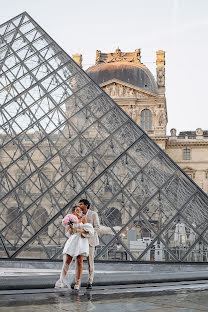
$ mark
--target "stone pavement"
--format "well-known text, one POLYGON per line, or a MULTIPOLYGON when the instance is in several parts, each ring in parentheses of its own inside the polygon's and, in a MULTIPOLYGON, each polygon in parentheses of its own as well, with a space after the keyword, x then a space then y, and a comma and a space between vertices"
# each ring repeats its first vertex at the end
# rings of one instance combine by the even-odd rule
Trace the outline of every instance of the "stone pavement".
POLYGON ((96 263, 96 269, 93 290, 88 292, 85 288, 87 280, 87 265, 84 266, 84 272, 82 280, 82 286, 79 292, 73 291, 69 288, 59 289, 54 288, 55 281, 58 279, 61 267, 61 262, 57 263, 35 262, 2 262, 0 264, 0 312, 7 311, 13 311, 17 312, 22 311, 39 311, 38 305, 41 305, 41 311, 76 311, 78 305, 80 307, 78 311, 82 311, 82 305, 86 306, 86 311, 92 311, 99 301, 99 311, 110 306, 110 302, 114 302, 117 311, 132 311, 119 309, 122 301, 127 310, 131 307, 135 311, 143 311, 136 308, 137 304, 146 309, 145 311, 189 311, 208 311, 208 265, 204 264, 193 265, 175 264, 163 264, 161 265, 153 264, 113 263, 96 263), (197 310, 189 309, 184 305, 183 310, 181 307, 175 308, 173 299, 171 308, 166 306, 161 307, 155 297, 168 296, 179 296, 179 294, 188 294, 192 299, 192 292, 195 296, 206 293, 205 299, 206 303, 206 309, 197 310), (74 307, 72 310, 67 310, 67 302, 74 307), (144 298, 152 298, 151 303, 144 298), (59 309, 63 302, 64 308, 59 309))
MULTIPOLYGON (((97 268, 95 272, 94 285, 98 286, 119 285, 150 283, 178 282, 183 281, 208 280, 208 270, 197 270, 195 266, 192 271, 159 271, 144 270, 144 268, 140 271, 138 266, 136 270, 132 270, 127 266, 127 270, 119 270, 118 267, 112 266, 111 269, 107 266, 106 270, 104 265, 97 268)), ((60 269, 32 268, 10 268, 0 267, 0 290, 10 290, 33 289, 40 289, 53 288, 55 283, 59 279, 60 269)), ((87 281, 87 271, 85 268, 82 278, 82 286, 86 285, 87 281)), ((73 276, 75 271, 70 271, 73 276)))

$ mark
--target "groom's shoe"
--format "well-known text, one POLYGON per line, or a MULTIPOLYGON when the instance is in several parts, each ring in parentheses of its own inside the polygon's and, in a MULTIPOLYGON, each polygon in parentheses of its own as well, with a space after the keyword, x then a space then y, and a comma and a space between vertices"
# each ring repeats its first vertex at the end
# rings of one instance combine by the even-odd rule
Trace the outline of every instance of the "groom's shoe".
POLYGON ((72 284, 71 285, 71 289, 74 289, 75 283, 74 283, 72 284))
POLYGON ((91 290, 92 290, 92 284, 88 283, 86 289, 91 290))

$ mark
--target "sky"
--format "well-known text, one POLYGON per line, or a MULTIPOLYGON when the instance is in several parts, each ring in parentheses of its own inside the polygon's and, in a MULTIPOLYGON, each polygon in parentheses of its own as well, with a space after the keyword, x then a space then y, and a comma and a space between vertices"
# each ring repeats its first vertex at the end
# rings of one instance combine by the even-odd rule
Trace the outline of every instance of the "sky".
POLYGON ((177 132, 187 130, 194 130, 198 127, 208 131, 208 101, 207 97, 208 81, 208 0, 98 0, 6 0, 0 0, 0 24, 1 24, 26 10, 36 21, 69 55, 79 53, 83 55, 83 65, 85 69, 94 64, 96 49, 106 53, 112 52, 119 47, 121 51, 128 52, 141 48, 141 61, 150 69, 155 77, 156 71, 156 50, 162 50, 166 51, 166 95, 168 115, 167 135, 171 128, 176 128, 177 132))

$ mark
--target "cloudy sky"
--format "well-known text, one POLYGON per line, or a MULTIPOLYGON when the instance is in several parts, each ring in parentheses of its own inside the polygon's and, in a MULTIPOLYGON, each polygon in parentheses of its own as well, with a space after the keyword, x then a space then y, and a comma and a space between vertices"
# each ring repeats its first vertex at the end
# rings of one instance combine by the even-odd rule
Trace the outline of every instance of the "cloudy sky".
POLYGON ((0 0, 0 24, 26 10, 54 39, 57 43, 63 47, 68 54, 81 53, 85 69, 93 64, 95 60, 95 53, 97 49, 103 52, 112 52, 118 47, 123 51, 132 51, 141 47, 142 62, 147 65, 154 75, 156 70, 155 57, 157 50, 161 49, 166 51, 166 91, 168 114, 168 133, 171 128, 176 128, 178 132, 185 130, 194 130, 199 127, 208 130, 208 101, 207 97, 208 81, 208 0, 107 0, 101 1, 95 0, 0 0))

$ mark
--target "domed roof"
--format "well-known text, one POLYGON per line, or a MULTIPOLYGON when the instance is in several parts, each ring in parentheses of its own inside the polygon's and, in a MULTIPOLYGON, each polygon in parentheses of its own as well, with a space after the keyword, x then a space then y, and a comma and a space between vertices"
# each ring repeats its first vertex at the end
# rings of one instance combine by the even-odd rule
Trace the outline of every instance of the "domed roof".
POLYGON ((127 83, 143 89, 157 94, 157 88, 155 80, 153 76, 146 66, 142 64, 135 64, 128 62, 113 62, 111 63, 102 63, 91 67, 87 69, 88 75, 99 85, 104 83, 110 80, 116 79, 127 83))

